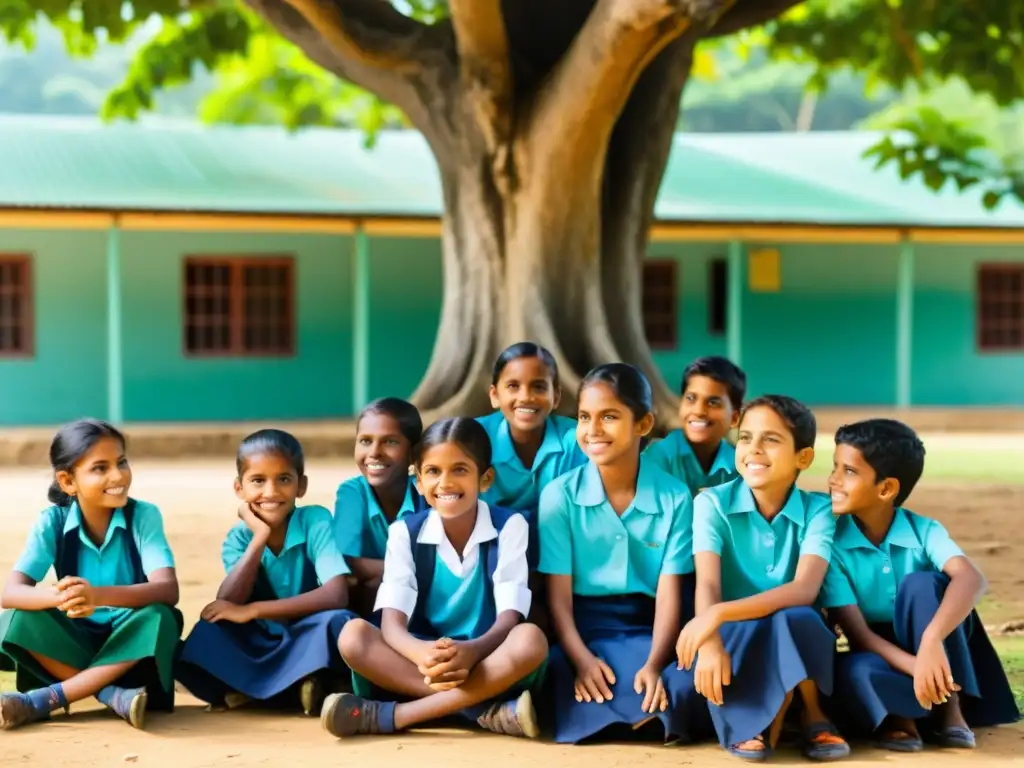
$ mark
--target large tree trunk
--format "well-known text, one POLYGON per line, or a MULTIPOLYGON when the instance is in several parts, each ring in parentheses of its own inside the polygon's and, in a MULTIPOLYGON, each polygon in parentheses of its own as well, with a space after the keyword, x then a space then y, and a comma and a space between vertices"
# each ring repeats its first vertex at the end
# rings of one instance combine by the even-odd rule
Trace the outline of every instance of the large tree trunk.
POLYGON ((443 243, 444 299, 432 360, 413 398, 428 419, 450 414, 477 414, 486 410, 492 363, 503 347, 527 339, 548 347, 559 363, 565 410, 572 411, 580 378, 595 365, 620 359, 638 365, 650 379, 659 416, 671 419, 677 400, 653 362, 642 323, 642 263, 657 194, 672 142, 682 90, 691 67, 694 47, 703 35, 732 32, 781 14, 797 0, 448 0, 449 19, 431 26, 417 23, 379 0, 245 0, 322 66, 396 104, 424 135, 436 157, 444 191, 443 243))

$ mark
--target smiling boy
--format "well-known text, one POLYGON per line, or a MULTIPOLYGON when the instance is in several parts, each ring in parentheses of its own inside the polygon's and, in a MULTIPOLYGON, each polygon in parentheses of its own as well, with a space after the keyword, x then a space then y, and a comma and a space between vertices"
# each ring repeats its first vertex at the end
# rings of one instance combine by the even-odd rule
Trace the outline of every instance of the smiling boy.
POLYGON ((694 495, 707 488, 722 484, 737 477, 734 448, 726 439, 729 431, 735 427, 746 392, 746 376, 740 368, 724 357, 710 356, 695 359, 685 370, 682 379, 679 415, 682 428, 671 432, 664 439, 649 446, 644 455, 661 469, 684 481, 694 495))
POLYGON ((828 481, 833 511, 838 517, 830 567, 821 592, 821 605, 830 609, 849 640, 852 652, 841 656, 836 669, 835 698, 845 712, 849 729, 873 732, 879 747, 908 753, 924 748, 918 726, 926 723, 940 746, 970 748, 976 744, 971 727, 1014 722, 1020 718, 1002 668, 974 608, 986 588, 983 575, 937 521, 917 515, 902 507, 923 473, 925 446, 911 428, 893 419, 872 419, 841 427, 835 437, 834 467, 828 481))

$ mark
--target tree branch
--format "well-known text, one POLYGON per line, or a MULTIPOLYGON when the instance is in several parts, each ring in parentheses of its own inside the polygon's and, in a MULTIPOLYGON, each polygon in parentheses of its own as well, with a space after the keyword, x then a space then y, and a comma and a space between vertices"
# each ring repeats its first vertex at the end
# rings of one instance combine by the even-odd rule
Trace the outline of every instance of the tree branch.
POLYGON ((595 172, 599 174, 610 133, 638 78, 648 64, 667 45, 692 26, 706 28, 731 6, 734 0, 598 0, 589 18, 563 58, 556 65, 546 85, 539 93, 533 117, 533 139, 547 143, 551 151, 537 153, 545 160, 555 150, 564 163, 574 163, 587 156, 601 155, 595 172))
POLYGON ((284 0, 303 16, 307 21, 340 56, 356 60, 367 66, 404 71, 414 70, 420 65, 419 56, 430 33, 430 27, 400 13, 389 3, 383 3, 378 0, 284 0))
POLYGON ((761 25, 781 15, 796 5, 800 4, 804 0, 738 0, 732 8, 721 17, 715 25, 711 28, 706 37, 724 37, 735 33, 747 28, 761 25))
POLYGON ((510 178, 508 173, 509 145, 511 141, 514 99, 509 43, 500 0, 449 0, 449 9, 459 60, 459 70, 466 104, 480 128, 488 155, 492 158, 495 184, 503 195, 509 191, 510 178))
POLYGON ((285 38, 301 49, 310 60, 339 77, 375 94, 403 111, 415 127, 423 133, 440 162, 456 155, 452 127, 445 122, 457 84, 454 41, 449 25, 426 26, 404 16, 378 0, 350 0, 347 7, 353 9, 341 29, 347 39, 340 49, 287 0, 245 0, 246 4, 265 19, 285 38), (384 66, 383 62, 404 59, 407 63, 396 68, 384 66), (393 34, 397 28, 398 33, 391 44, 385 34, 393 34))

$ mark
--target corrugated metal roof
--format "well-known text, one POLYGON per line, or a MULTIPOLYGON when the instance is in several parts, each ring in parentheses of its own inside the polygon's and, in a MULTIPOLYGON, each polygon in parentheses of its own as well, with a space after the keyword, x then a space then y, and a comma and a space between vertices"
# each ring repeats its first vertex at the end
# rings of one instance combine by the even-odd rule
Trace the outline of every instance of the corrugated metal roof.
MULTIPOLYGON (((189 121, 149 119, 136 123, 105 124, 93 118, 39 116, 0 116, 0 207, 337 215, 439 216, 443 203, 436 165, 423 138, 415 132, 382 132, 374 149, 365 149, 360 132, 310 128, 294 134, 274 127, 208 126, 189 121)), ((1024 227, 1024 206, 1008 200, 995 213, 984 210, 977 192, 958 194, 950 186, 937 195, 915 180, 902 182, 893 168, 877 171, 860 155, 878 136, 860 132, 788 134, 680 134, 676 137, 657 203, 656 216, 661 221, 984 227, 1024 227)))

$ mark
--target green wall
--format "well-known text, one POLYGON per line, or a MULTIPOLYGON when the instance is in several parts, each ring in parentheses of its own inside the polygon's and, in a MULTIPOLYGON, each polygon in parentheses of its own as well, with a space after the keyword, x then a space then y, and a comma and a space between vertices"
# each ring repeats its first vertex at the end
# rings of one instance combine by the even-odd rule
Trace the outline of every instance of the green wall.
POLYGON ((0 425, 52 424, 85 416, 105 414, 107 349, 106 320, 105 232, 60 230, 50 231, 0 229, 0 253, 28 253, 34 255, 32 271, 34 287, 35 355, 29 359, 0 359, 0 425))
MULTIPOLYGON (((129 422, 340 418, 352 415, 354 240, 348 236, 287 234, 124 232, 121 236, 124 299, 123 303, 124 417, 129 422), (181 258, 187 255, 293 254, 296 258, 298 340, 296 356, 284 359, 187 359, 181 350, 181 258)), ((777 293, 752 293, 744 286, 742 313, 742 365, 747 372, 751 396, 770 391, 790 394, 814 405, 891 405, 895 398, 897 245, 784 245, 780 247, 782 289, 777 293)), ((106 416, 106 231, 0 230, 0 251, 34 254, 36 354, 31 360, 0 360, 0 425, 52 424, 87 415, 106 416)), ((1024 247, 916 245, 911 402, 920 406, 1020 405, 1024 399, 1024 354, 980 354, 975 347, 975 268, 982 261, 1024 261, 1024 247)), ((430 360, 441 306, 442 262, 440 242, 434 238, 372 238, 370 242, 370 397, 411 395, 430 360)), ((709 325, 708 270, 712 259, 726 257, 728 243, 650 243, 649 257, 678 260, 678 348, 656 351, 655 359, 669 383, 676 388, 685 365, 696 356, 727 353, 728 334, 712 334, 709 325)))
MULTIPOLYGON (((776 293, 753 293, 743 284, 741 365, 747 373, 750 396, 770 392, 788 394, 813 405, 893 405, 896 397, 896 334, 898 246, 842 244, 762 244, 749 246, 778 247, 781 255, 781 290, 776 293)), ((913 312, 912 404, 919 406, 1020 406, 1024 399, 1024 353, 981 354, 975 347, 975 270, 980 261, 1024 261, 1024 247, 915 245, 915 292, 913 312)), ((677 387, 684 367, 697 355, 727 354, 727 336, 710 334, 708 319, 708 265, 713 258, 726 256, 728 243, 650 243, 648 257, 677 259, 679 338, 678 349, 657 351, 654 358, 671 386, 677 387)))

